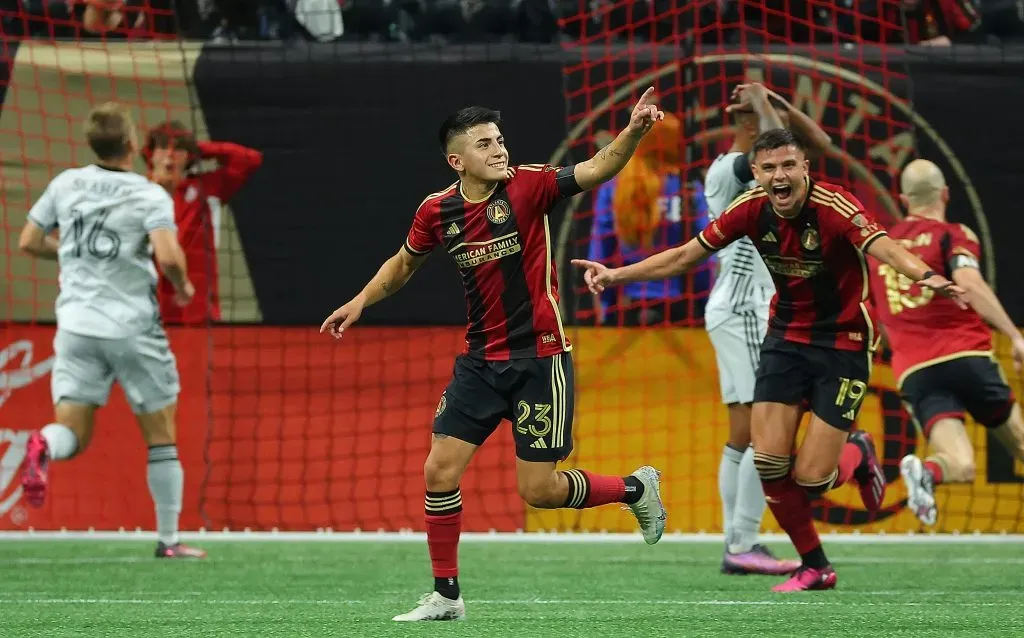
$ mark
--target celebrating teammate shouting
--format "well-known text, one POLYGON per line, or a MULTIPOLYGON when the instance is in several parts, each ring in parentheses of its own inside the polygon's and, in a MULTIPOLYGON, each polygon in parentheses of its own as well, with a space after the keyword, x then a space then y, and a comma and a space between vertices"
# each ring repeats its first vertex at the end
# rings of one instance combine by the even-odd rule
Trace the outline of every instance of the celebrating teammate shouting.
POLYGON ((394 621, 457 620, 466 617, 458 580, 457 554, 462 518, 460 479, 476 451, 504 418, 512 421, 516 447, 518 491, 525 501, 536 508, 588 508, 610 503, 626 503, 636 517, 647 544, 659 542, 667 516, 661 501, 659 473, 647 465, 626 477, 599 475, 579 469, 556 471, 556 463, 567 458, 573 448, 572 431, 574 376, 569 344, 561 323, 547 215, 559 200, 593 188, 615 176, 631 157, 642 137, 664 114, 652 103, 653 89, 647 90, 633 110, 628 127, 593 158, 573 166, 525 165, 510 170, 498 112, 478 107, 463 108, 445 120, 439 134, 442 153, 460 180, 443 190, 428 196, 419 206, 404 246, 388 260, 360 293, 327 317, 320 330, 339 338, 367 307, 394 293, 407 282, 432 249, 441 245, 457 265, 466 291, 468 322, 465 353, 456 360, 452 380, 442 395, 434 418, 432 446, 425 464, 427 536, 435 583, 433 592, 423 597, 417 607, 394 621))
POLYGON ((752 169, 759 186, 740 196, 724 213, 688 244, 659 253, 639 263, 614 270, 584 259, 572 262, 586 269, 585 281, 595 294, 612 285, 679 276, 712 253, 745 236, 751 239, 771 273, 776 288, 756 378, 751 423, 755 462, 770 509, 799 552, 803 563, 790 579, 773 589, 780 592, 834 588, 837 578, 822 548, 812 519, 811 499, 852 479, 858 483, 865 506, 870 510, 880 509, 886 484, 869 435, 850 431, 866 392, 874 332, 865 304, 868 286, 864 252, 870 254, 922 286, 960 300, 963 291, 892 240, 851 193, 838 186, 809 179, 803 147, 789 131, 778 129, 761 134, 752 147, 752 169), (793 467, 791 454, 806 401, 813 416, 793 467))

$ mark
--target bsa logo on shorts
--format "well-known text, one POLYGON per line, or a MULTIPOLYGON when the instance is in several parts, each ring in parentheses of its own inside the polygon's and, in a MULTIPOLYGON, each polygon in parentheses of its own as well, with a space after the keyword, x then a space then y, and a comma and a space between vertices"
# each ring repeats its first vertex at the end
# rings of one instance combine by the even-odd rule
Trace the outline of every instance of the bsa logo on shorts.
POLYGON ((442 414, 446 407, 446 397, 443 393, 435 412, 435 418, 442 414))
POLYGON ((510 217, 510 211, 508 203, 499 199, 489 204, 486 210, 486 214, 488 218, 492 223, 499 224, 503 223, 510 217))
POLYGON ((812 251, 818 248, 820 244, 818 232, 812 228, 808 228, 803 233, 801 239, 801 243, 806 250, 812 251))

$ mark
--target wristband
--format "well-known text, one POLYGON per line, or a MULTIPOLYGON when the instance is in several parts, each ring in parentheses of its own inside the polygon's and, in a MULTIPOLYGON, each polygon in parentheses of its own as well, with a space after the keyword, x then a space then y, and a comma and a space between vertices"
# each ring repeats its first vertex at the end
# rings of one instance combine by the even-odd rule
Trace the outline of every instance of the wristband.
POLYGON ((937 273, 931 270, 929 270, 924 273, 922 277, 919 281, 927 279, 931 277, 936 276, 937 273))

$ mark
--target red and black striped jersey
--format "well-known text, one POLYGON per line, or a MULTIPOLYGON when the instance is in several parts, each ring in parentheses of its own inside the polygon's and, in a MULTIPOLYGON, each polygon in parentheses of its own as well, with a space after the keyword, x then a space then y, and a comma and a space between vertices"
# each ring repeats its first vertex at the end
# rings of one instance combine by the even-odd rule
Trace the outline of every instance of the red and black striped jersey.
POLYGON ((559 312, 556 271, 553 263, 548 214, 558 201, 581 192, 575 179, 573 166, 561 168, 548 165, 523 165, 516 168, 511 178, 499 184, 489 197, 476 201, 465 198, 459 182, 426 198, 417 209, 404 249, 415 255, 424 255, 439 245, 443 246, 457 266, 465 289, 468 323, 465 353, 488 360, 503 360, 552 356, 572 348, 564 332, 559 312))
MULTIPOLYGON (((973 355, 988 355, 992 348, 991 329, 976 311, 960 309, 955 302, 917 284, 876 259, 869 259, 871 269, 872 304, 875 315, 885 329, 893 353, 892 366, 900 386, 908 373, 958 356, 973 355)), ((891 237, 922 260, 933 270, 952 280, 954 271, 961 267, 978 268, 981 253, 978 238, 967 226, 938 220, 909 216, 889 229, 891 237)))
POLYGON ((771 305, 768 333, 787 341, 850 351, 862 350, 875 346, 875 335, 871 317, 866 306, 869 293, 869 284, 865 253, 871 243, 886 233, 851 193, 836 185, 807 179, 807 197, 800 212, 790 219, 776 214, 764 189, 757 187, 738 197, 724 213, 701 232, 697 239, 707 250, 716 251, 745 235, 752 240, 772 275, 777 290, 771 305))

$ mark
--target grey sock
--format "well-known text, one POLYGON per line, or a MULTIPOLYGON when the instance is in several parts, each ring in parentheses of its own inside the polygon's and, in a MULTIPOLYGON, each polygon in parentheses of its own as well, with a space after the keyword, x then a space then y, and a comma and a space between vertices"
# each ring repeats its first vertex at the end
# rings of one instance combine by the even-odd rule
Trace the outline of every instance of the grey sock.
POLYGON ((149 447, 147 474, 149 488, 155 507, 158 539, 166 545, 178 543, 178 520, 182 506, 183 490, 183 470, 177 455, 177 448, 173 445, 161 445, 149 447))

